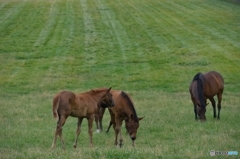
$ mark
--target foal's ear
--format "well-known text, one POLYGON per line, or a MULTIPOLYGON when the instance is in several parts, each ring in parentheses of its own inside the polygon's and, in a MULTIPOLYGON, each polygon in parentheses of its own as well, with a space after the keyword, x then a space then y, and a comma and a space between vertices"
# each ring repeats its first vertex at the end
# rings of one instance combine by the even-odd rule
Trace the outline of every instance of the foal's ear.
POLYGON ((109 93, 111 89, 111 86, 108 90, 109 93))
POLYGON ((139 119, 139 121, 143 119, 145 116, 137 118, 139 119))

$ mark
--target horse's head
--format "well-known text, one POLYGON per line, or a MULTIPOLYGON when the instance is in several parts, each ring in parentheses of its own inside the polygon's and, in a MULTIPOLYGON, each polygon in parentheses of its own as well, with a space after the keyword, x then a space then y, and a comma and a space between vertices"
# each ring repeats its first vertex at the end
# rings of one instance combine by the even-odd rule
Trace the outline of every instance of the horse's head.
POLYGON ((112 94, 110 93, 111 87, 110 88, 106 90, 106 94, 104 94, 104 95, 101 99, 100 106, 102 107, 106 107, 104 108, 109 107, 113 107, 115 105, 114 101, 112 97, 112 94))
POLYGON ((205 112, 206 114, 206 107, 208 104, 207 102, 204 107, 201 107, 198 103, 197 108, 197 113, 201 121, 205 121, 206 119, 205 112))
POLYGON ((126 129, 130 136, 130 137, 132 140, 133 142, 136 138, 137 130, 139 126, 139 121, 143 119, 145 117, 138 118, 134 118, 133 115, 133 113, 130 118, 132 119, 127 119, 126 117, 125 121, 125 125, 126 129))
POLYGON ((197 106, 197 111, 198 117, 199 117, 201 121, 205 121, 206 120, 206 116, 205 115, 206 109, 204 109, 199 106, 197 106))

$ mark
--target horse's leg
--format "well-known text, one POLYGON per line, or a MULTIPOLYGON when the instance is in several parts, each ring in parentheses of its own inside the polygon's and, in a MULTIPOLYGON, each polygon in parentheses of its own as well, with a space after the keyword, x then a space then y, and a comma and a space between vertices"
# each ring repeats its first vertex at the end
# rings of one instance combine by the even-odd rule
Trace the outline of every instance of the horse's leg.
POLYGON ((123 145, 123 140, 121 130, 122 123, 121 121, 119 134, 120 135, 120 139, 119 142, 120 140, 119 146, 122 147, 123 145))
POLYGON ((117 147, 118 141, 117 143, 118 133, 120 136, 119 142, 120 140, 119 146, 122 147, 122 143, 123 141, 122 137, 121 132, 122 121, 116 118, 115 119, 115 123, 116 121, 115 125, 116 124, 114 129, 115 131, 115 144, 117 147))
POLYGON ((113 122, 111 120, 109 123, 108 129, 107 127, 106 133, 108 133, 110 128, 113 124, 113 122))
POLYGON ((51 148, 55 148, 57 137, 59 133, 58 127, 58 123, 55 131, 54 137, 51 148))
POLYGON ((215 119, 216 117, 216 104, 214 98, 215 97, 209 98, 210 102, 211 101, 213 109, 213 115, 215 119))
POLYGON ((67 118, 68 117, 64 117, 64 116, 60 119, 62 119, 61 122, 61 126, 60 133, 59 134, 62 145, 62 147, 65 151, 65 147, 64 142, 62 136, 62 128, 65 123, 65 122, 67 118))
POLYGON ((113 112, 109 110, 110 116, 110 120, 109 125, 107 129, 106 133, 108 133, 112 125, 115 124, 113 127, 115 131, 116 124, 115 123, 115 115, 112 113, 113 112))
POLYGON ((57 124, 57 125, 54 137, 51 148, 54 148, 56 144, 56 140, 58 135, 59 135, 62 145, 62 148, 65 149, 64 142, 62 138, 62 128, 65 123, 65 122, 67 118, 68 117, 62 116, 61 116, 58 121, 57 124))
POLYGON ((100 120, 100 116, 96 113, 95 117, 95 121, 97 129, 98 134, 101 130, 99 129, 101 129, 99 125, 100 120))
POLYGON ((218 106, 217 104, 218 108, 218 114, 217 119, 220 119, 220 112, 221 108, 222 94, 222 90, 221 92, 217 94, 218 100, 218 106))
POLYGON ((197 117, 197 104, 195 104, 195 100, 191 95, 191 99, 194 107, 195 119, 195 120, 199 119, 197 117))
POLYGON ((94 114, 88 118, 88 131, 90 138, 90 147, 94 146, 93 145, 93 141, 92 139, 93 133, 92 128, 94 117, 95 114, 94 114))
POLYGON ((100 111, 99 123, 100 125, 100 131, 104 130, 103 129, 102 122, 103 116, 105 112, 105 109, 107 108, 101 108, 100 111))
POLYGON ((197 105, 194 104, 194 108, 195 118, 195 120, 199 119, 197 117, 197 105))
POLYGON ((78 138, 81 132, 81 126, 83 118, 78 118, 78 122, 77 127, 76 136, 74 144, 74 148, 76 148, 77 144, 78 138))
MULTIPOLYGON (((113 124, 113 126, 115 134, 115 138, 114 145, 117 146, 118 144, 118 139, 117 141, 119 131, 116 130, 116 125, 115 121, 111 124, 113 124)), ((110 120, 110 122, 111 122, 111 121, 110 120)))

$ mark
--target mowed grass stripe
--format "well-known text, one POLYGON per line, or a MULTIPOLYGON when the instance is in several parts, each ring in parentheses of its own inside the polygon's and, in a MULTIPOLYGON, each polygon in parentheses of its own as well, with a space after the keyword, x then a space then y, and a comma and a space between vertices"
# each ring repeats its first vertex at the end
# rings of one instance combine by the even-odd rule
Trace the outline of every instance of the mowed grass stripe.
MULTIPOLYGON (((188 48, 190 52, 198 53, 199 48, 196 42, 197 40, 200 44, 200 47, 205 44, 205 45, 208 44, 205 39, 203 37, 203 33, 197 28, 194 26, 198 26, 201 21, 195 21, 192 17, 196 14, 192 14, 193 11, 189 10, 186 8, 180 5, 167 1, 169 2, 163 3, 161 3, 159 8, 163 8, 161 7, 162 5, 165 9, 165 15, 169 17, 167 22, 170 25, 167 27, 180 28, 172 32, 169 32, 174 38, 173 44, 180 43, 179 48, 188 48), (195 22, 191 22, 192 18, 195 22), (169 14, 169 10, 171 14, 169 14), (194 43, 195 45, 191 44, 194 43)), ((171 28, 166 30, 171 31, 171 28)))
POLYGON ((89 65, 94 65, 96 62, 96 53, 97 55, 96 48, 94 47, 95 43, 96 38, 97 40, 97 35, 94 22, 92 18, 91 12, 91 8, 88 6, 89 1, 84 0, 80 0, 81 5, 83 13, 84 29, 85 40, 84 41, 85 47, 84 45, 85 62, 91 64, 89 65))
POLYGON ((24 2, 26 1, 21 1, 17 3, 15 2, 10 3, 10 1, 6 3, 4 3, 1 5, 0 14, 1 12, 0 16, 1 14, 0 19, 0 24, 3 25, 3 24, 1 23, 6 22, 4 23, 9 22, 10 19, 8 18, 12 15, 16 15, 13 17, 16 17, 19 12, 20 12, 22 8, 25 4, 24 2))
POLYGON ((30 56, 30 55, 32 51, 32 46, 33 46, 38 35, 38 28, 42 26, 40 25, 41 21, 39 21, 40 17, 42 16, 39 8, 41 8, 42 3, 38 2, 40 1, 35 1, 35 3, 32 3, 26 2, 24 7, 21 12, 17 13, 20 18, 18 18, 12 23, 13 27, 12 27, 11 31, 7 32, 6 30, 7 35, 4 40, 7 44, 6 46, 10 48, 12 48, 8 50, 11 52, 22 52, 15 58, 23 59, 30 56), (31 21, 29 25, 28 22, 31 21), (17 39, 22 39, 18 41, 17 39))
MULTIPOLYGON (((12 37, 8 35, 17 28, 15 27, 18 27, 20 24, 14 21, 18 21, 18 16, 22 11, 26 4, 25 5, 25 1, 18 1, 20 2, 15 2, 9 3, 6 5, 4 7, 0 12, 0 35, 1 39, 0 40, 1 44, 5 44, 3 45, 1 45, 0 48, 1 49, 5 52, 9 49, 6 47, 10 47, 13 48, 13 46, 7 44, 9 44, 8 40, 12 37)), ((15 42, 13 45, 16 45, 16 43, 15 39, 13 42, 15 42)))
MULTIPOLYGON (((186 29, 182 26, 176 25, 174 21, 169 20, 175 16, 168 17, 161 13, 165 9, 160 6, 156 5, 152 5, 148 3, 141 3, 135 2, 139 5, 131 5, 138 10, 139 15, 135 15, 138 19, 139 26, 142 26, 146 25, 145 29, 142 29, 147 33, 148 39, 146 47, 150 47, 150 50, 146 50, 149 55, 148 58, 151 62, 153 70, 149 72, 151 78, 147 80, 149 80, 151 84, 151 89, 159 88, 159 85, 162 85, 160 80, 158 82, 159 75, 164 76, 162 77, 167 77, 169 84, 173 82, 171 79, 179 73, 174 71, 170 72, 166 72, 165 70, 170 69, 178 69, 176 64, 175 68, 167 63, 174 63, 180 59, 184 61, 188 60, 189 61, 193 61, 199 57, 195 55, 197 51, 193 52, 188 50, 193 50, 194 46, 192 46, 193 48, 189 47, 185 41, 186 46, 182 44, 183 42, 176 39, 175 36, 183 39, 187 37, 182 37, 182 34, 188 34, 188 32, 184 32, 186 29), (153 46, 155 45, 169 46, 173 49, 168 51, 159 49, 153 46), (160 40, 153 40, 149 41, 153 38, 164 38, 164 41, 160 40), (178 53, 185 55, 189 56, 179 56, 178 53), (149 24, 151 26, 146 26, 149 24), (181 31, 180 33, 177 31, 181 31), (177 60, 173 60, 176 58, 177 60), (153 14, 154 16, 150 15, 153 14)), ((140 35, 144 35, 145 33, 139 32, 140 35)), ((166 80, 164 83, 166 84, 166 80)))
POLYGON ((0 5, 0 12, 2 12, 2 10, 6 5, 10 3, 10 1, 3 1, 0 5))
MULTIPOLYGON (((221 51, 221 47, 220 45, 216 43, 219 40, 226 40, 227 42, 231 42, 228 37, 228 36, 229 35, 225 36, 228 31, 224 32, 226 31, 219 30, 219 28, 214 26, 218 26, 225 25, 224 23, 218 23, 218 20, 216 19, 212 19, 214 18, 210 16, 207 16, 208 12, 213 10, 216 11, 214 9, 209 7, 209 5, 207 6, 204 5, 202 8, 200 13, 198 14, 201 16, 196 16, 196 17, 193 22, 197 25, 195 25, 200 31, 202 30, 205 34, 205 38, 212 48, 218 50, 216 51, 221 51), (214 44, 213 41, 217 41, 214 44), (202 9, 206 7, 206 9, 202 9)), ((182 16, 186 16, 185 11, 187 11, 187 8, 181 4, 180 6, 178 3, 176 3, 170 2, 171 5, 168 6, 172 6, 171 8, 175 10, 178 14, 182 16)), ((239 44, 234 42, 230 44, 239 47, 239 44)), ((218 15, 219 15, 218 10, 217 10, 215 14, 218 15)), ((184 3, 182 4, 187 4, 188 6, 188 3, 184 3)), ((188 19, 192 19, 190 18, 185 18, 188 19)), ((215 18, 216 18, 216 16, 214 17, 215 18)), ((227 28, 226 26, 225 28, 227 28)), ((230 28, 229 30, 231 30, 230 28)))
MULTIPOLYGON (((44 90, 47 87, 52 88, 57 91, 62 89, 66 89, 67 87, 71 87, 76 84, 80 77, 75 73, 75 74, 72 73, 82 69, 78 66, 81 64, 81 60, 85 60, 80 58, 78 54, 72 54, 72 50, 76 51, 81 45, 81 40, 74 40, 79 38, 77 36, 83 32, 78 29, 83 27, 79 23, 78 18, 74 16, 81 6, 79 2, 74 5, 72 0, 68 0, 67 3, 63 2, 63 3, 56 2, 56 7, 58 11, 54 13, 53 17, 49 17, 49 21, 51 24, 51 20, 55 21, 49 33, 51 37, 46 44, 46 45, 41 47, 41 51, 38 53, 44 55, 42 61, 40 58, 39 62, 42 62, 42 68, 41 68, 44 72, 44 74, 41 74, 39 78, 44 82, 40 84, 40 88, 44 90), (66 72, 64 77, 60 78, 63 72, 66 72), (60 81, 61 85, 54 85, 60 81), (66 67, 70 65, 72 67, 66 67), (68 82, 70 81, 76 81, 74 82, 68 82)), ((80 23, 82 23, 81 19, 80 23)))
MULTIPOLYGON (((165 12, 167 11, 162 8, 162 5, 155 5, 153 4, 148 6, 148 11, 150 8, 154 8, 154 10, 153 14, 150 14, 152 17, 156 22, 161 24, 161 31, 159 35, 161 38, 161 36, 165 37, 165 42, 161 45, 165 45, 168 46, 168 43, 173 43, 179 47, 180 48, 189 48, 189 51, 193 52, 197 52, 196 51, 193 47, 190 47, 189 37, 191 37, 190 32, 188 32, 188 28, 184 23, 184 19, 182 19, 182 17, 172 14, 174 15, 169 14, 169 12, 167 13, 165 12), (172 30, 173 26, 177 28, 175 31, 172 30), (152 16, 152 15, 156 14, 158 16, 152 16), (165 20, 163 22, 163 16, 165 20)), ((177 10, 177 9, 170 5, 166 5, 169 7, 173 9, 173 10, 177 10)))
MULTIPOLYGON (((109 53, 111 60, 115 59, 117 60, 116 65, 112 62, 112 68, 113 66, 111 73, 115 74, 115 75, 112 76, 118 76, 117 74, 121 74, 124 75, 124 79, 129 81, 131 77, 129 75, 130 71, 127 64, 127 60, 133 55, 131 53, 127 54, 132 46, 132 43, 131 43, 127 33, 124 26, 121 21, 121 20, 118 19, 118 16, 116 11, 113 7, 117 4, 107 2, 107 1, 102 0, 98 0, 96 4, 100 10, 101 18, 105 26, 104 27, 108 28, 107 33, 113 41, 107 41, 110 43, 106 45, 112 47, 112 48, 109 53)), ((126 85, 126 83, 121 80, 122 85, 126 85)))
MULTIPOLYGON (((142 71, 147 71, 151 70, 151 68, 149 58, 149 53, 147 49, 148 45, 148 42, 143 38, 145 33, 144 34, 144 29, 140 26, 144 24, 142 23, 141 25, 137 25, 135 20, 136 16, 137 15, 133 14, 134 10, 132 5, 130 5, 130 1, 119 1, 119 3, 114 3, 114 8, 116 12, 118 16, 118 18, 121 22, 127 33, 129 41, 131 44, 128 49, 127 52, 129 53, 128 58, 126 62, 131 64, 138 68, 142 71), (132 57, 135 57, 131 60, 128 60, 132 57), (122 15, 118 14, 120 12, 122 12, 122 15)), ((137 81, 139 80, 144 81, 144 78, 149 78, 149 74, 148 74, 144 77, 138 77, 135 79, 133 79, 133 81, 137 81)), ((135 69, 133 70, 132 70, 131 74, 135 74, 137 75, 141 73, 137 70, 135 69)))
POLYGON ((123 28, 125 28, 125 31, 128 36, 128 47, 126 51, 127 57, 127 58, 124 62, 125 66, 126 64, 126 69, 124 70, 125 80, 133 84, 132 88, 133 87, 136 87, 140 81, 147 84, 146 79, 149 79, 150 74, 141 75, 142 70, 143 71, 147 71, 146 72, 151 70, 151 67, 149 57, 149 53, 147 49, 149 48, 148 44, 149 44, 147 40, 142 38, 143 37, 144 37, 142 30, 139 26, 135 24, 134 16, 132 15, 133 9, 129 4, 127 1, 120 1, 117 3, 113 3, 109 2, 116 15, 116 17, 122 25, 123 28), (123 14, 118 14, 121 13, 123 14), (134 69, 137 68, 139 69, 134 69))
POLYGON ((41 46, 46 45, 47 41, 48 38, 51 32, 54 28, 54 26, 56 22, 56 16, 58 11, 55 5, 56 1, 57 0, 53 0, 50 5, 48 13, 48 19, 45 23, 45 25, 42 29, 34 45, 34 47, 39 47, 37 46, 43 47, 41 46))
POLYGON ((102 12, 102 16, 103 20, 108 27, 111 28, 113 34, 116 39, 119 46, 120 52, 124 61, 126 61, 127 58, 125 54, 126 53, 128 48, 130 44, 129 42, 128 35, 127 35, 125 30, 120 21, 116 18, 116 13, 105 3, 107 2, 103 0, 99 0, 98 3, 101 8, 107 8, 102 12))
MULTIPOLYGON (((151 13, 155 11, 149 12, 149 8, 145 10, 145 8, 149 7, 149 4, 147 3, 136 3, 139 5, 134 5, 134 3, 129 2, 129 3, 132 7, 133 10, 135 10, 135 12, 133 12, 133 17, 135 17, 135 20, 146 34, 148 35, 148 38, 152 40, 153 44, 154 45, 155 45, 163 52, 169 52, 170 50, 166 44, 165 46, 166 40, 164 36, 159 36, 159 34, 161 31, 159 33, 160 28, 162 28, 163 29, 161 25, 157 26, 154 25, 157 23, 149 23, 149 18, 152 19, 156 20, 155 22, 160 20, 161 19, 158 13, 155 15, 151 13)), ((144 34, 140 32, 138 32, 141 34, 144 34)), ((152 11, 152 8, 151 9, 152 11)))
MULTIPOLYGON (((51 2, 47 3, 47 7, 48 5, 53 4, 47 9, 50 9, 49 21, 44 21, 47 22, 47 26, 42 25, 38 26, 44 28, 41 32, 48 32, 42 38, 43 38, 40 46, 33 46, 31 52, 14 52, 13 56, 10 56, 13 61, 16 58, 18 61, 14 65, 8 64, 6 65, 9 71, 3 75, 7 78, 10 74, 10 78, 11 76, 9 84, 13 86, 12 89, 8 89, 10 92, 14 90, 14 86, 15 86, 17 82, 21 84, 19 92, 26 93, 26 89, 29 87, 27 86, 37 84, 39 89, 45 89, 45 87, 51 85, 53 81, 62 81, 67 84, 67 80, 63 78, 57 79, 58 75, 52 75, 55 74, 61 74, 64 70, 65 66, 69 64, 68 61, 73 59, 64 59, 68 55, 68 51, 71 47, 69 39, 73 33, 73 27, 74 27, 72 18, 73 16, 65 14, 65 8, 68 8, 71 13, 73 8, 69 8, 65 4, 61 7, 54 6, 54 2, 49 3, 51 2), (53 38, 48 39, 51 32, 54 32, 54 26, 57 26, 58 24, 68 26, 61 30, 61 38, 57 37, 60 42, 56 43, 61 47, 57 47, 55 54, 48 53, 53 50, 51 44, 48 44, 53 38), (30 78, 24 82, 22 78, 26 76, 27 73, 30 78), (57 20, 56 17, 63 17, 63 20, 57 20), (59 54, 66 55, 66 56, 56 56, 59 54), (51 59, 45 59, 48 57, 55 57, 51 59), (40 79, 38 80, 30 80, 33 78, 40 79), (59 16, 61 11, 63 16, 59 16), (67 19, 71 19, 71 24, 67 19), (49 47, 45 48, 47 46, 51 46, 49 47), (62 10, 59 9, 62 8, 62 10)), ((23 31, 25 25, 21 23, 21 29, 17 29, 23 31)), ((18 45, 14 47, 20 51, 21 45, 18 45)), ((37 12, 37 9, 31 6, 30 8, 35 11, 37 12)), ((33 37, 29 36, 25 38, 22 40, 29 39, 33 37)), ((27 12, 23 15, 32 15, 27 12)), ((18 34, 24 35, 22 32, 18 34)), ((63 89, 65 87, 65 85, 62 85, 63 89)), ((35 88, 31 90, 31 91, 35 91, 35 88)), ((29 12, 31 10, 25 10, 29 12)), ((37 23, 39 21, 33 21, 37 23)), ((32 26, 30 29, 34 29, 32 26)), ((31 30, 27 29, 29 30, 29 34, 31 30)), ((40 6, 41 9, 43 6, 40 6)), ((45 13, 48 14, 48 12, 45 13)), ((45 14, 42 15, 45 16, 45 14)))
MULTIPOLYGON (((212 24, 213 28, 218 28, 218 30, 222 32, 222 36, 223 34, 228 40, 230 36, 232 40, 230 40, 234 45, 235 47, 239 47, 239 44, 235 46, 236 42, 239 42, 239 34, 236 34, 239 32, 239 28, 235 27, 235 23, 239 23, 240 19, 237 15, 239 14, 237 12, 233 13, 234 12, 229 12, 230 6, 229 7, 228 2, 227 3, 223 1, 217 1, 217 3, 214 3, 214 7, 210 5, 206 5, 206 3, 199 2, 195 3, 193 2, 189 4, 180 4, 186 7, 191 8, 192 12, 198 12, 200 13, 195 15, 198 17, 209 17, 208 23, 211 24, 212 24), (209 14, 207 11, 207 10, 214 11, 214 14, 209 14), (217 10, 216 8, 217 5, 217 10), (223 14, 224 16, 221 15, 223 14), (216 18, 217 16, 217 20, 216 18)), ((232 7, 238 7, 238 5, 234 6, 231 6, 232 7)))

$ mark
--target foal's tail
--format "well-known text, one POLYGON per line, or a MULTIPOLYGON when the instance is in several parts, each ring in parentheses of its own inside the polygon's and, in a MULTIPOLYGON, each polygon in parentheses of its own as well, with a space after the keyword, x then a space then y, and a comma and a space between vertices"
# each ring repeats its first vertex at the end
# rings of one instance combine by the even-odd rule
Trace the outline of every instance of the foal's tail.
POLYGON ((56 120, 57 119, 59 118, 58 114, 58 110, 59 104, 61 98, 59 94, 58 96, 54 97, 53 102, 53 106, 52 108, 53 116, 56 120))

